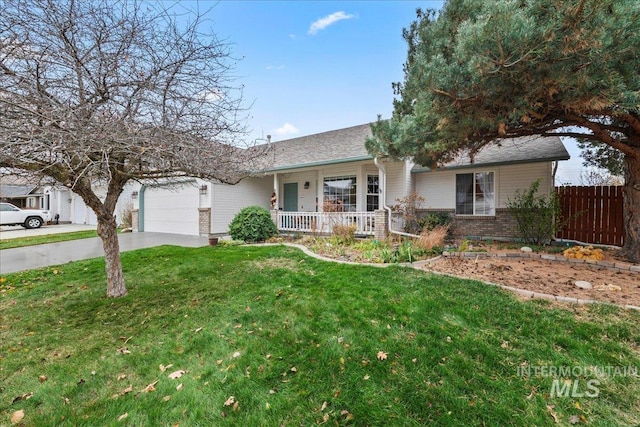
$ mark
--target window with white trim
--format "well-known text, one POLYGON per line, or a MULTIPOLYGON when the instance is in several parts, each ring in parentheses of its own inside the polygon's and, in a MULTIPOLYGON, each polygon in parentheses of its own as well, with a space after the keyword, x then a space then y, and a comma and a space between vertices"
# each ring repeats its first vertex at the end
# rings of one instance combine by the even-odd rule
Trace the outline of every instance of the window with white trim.
POLYGON ((366 211, 369 212, 377 210, 379 207, 379 175, 367 175, 367 183, 366 206, 366 211))
POLYGON ((323 192, 325 204, 325 210, 337 212, 355 212, 357 203, 356 178, 355 174, 348 176, 325 177, 323 183, 323 192))
POLYGON ((462 174, 456 174, 456 215, 477 215, 482 216, 495 215, 495 195, 494 172, 485 171, 462 174))

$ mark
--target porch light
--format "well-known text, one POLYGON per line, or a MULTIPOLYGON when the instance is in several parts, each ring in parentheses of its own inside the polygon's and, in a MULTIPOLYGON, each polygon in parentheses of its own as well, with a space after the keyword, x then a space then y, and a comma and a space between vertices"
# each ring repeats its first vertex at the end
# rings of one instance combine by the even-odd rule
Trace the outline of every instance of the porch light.
POLYGON ((205 184, 204 184, 200 186, 199 191, 201 195, 206 195, 208 190, 208 186, 205 184))
POLYGON ((304 189, 309 189, 310 185, 310 182, 308 181, 307 180, 304 184, 304 189))

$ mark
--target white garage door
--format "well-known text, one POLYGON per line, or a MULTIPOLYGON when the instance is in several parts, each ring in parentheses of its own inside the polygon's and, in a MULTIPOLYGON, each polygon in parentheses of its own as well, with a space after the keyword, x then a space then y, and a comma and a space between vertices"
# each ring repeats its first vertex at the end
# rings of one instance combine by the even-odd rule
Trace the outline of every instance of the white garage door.
POLYGON ((199 196, 198 188, 194 185, 192 186, 185 186, 175 189, 171 189, 160 187, 149 187, 145 189, 144 196, 144 231, 151 232, 158 232, 178 234, 195 235, 199 235, 198 218, 199 196))

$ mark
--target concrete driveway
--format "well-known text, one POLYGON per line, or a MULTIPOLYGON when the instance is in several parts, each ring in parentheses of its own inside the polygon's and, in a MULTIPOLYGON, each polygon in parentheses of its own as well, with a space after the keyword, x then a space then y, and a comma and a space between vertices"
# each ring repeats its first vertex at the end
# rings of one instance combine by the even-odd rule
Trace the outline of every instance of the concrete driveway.
MULTIPOLYGON (((0 250, 0 274, 4 274, 54 265, 64 264, 73 261, 95 258, 105 256, 100 238, 83 239, 56 243, 37 245, 19 248, 0 250)), ((140 233, 129 233, 119 234, 120 252, 163 245, 173 245, 187 247, 200 247, 208 245, 208 238, 204 236, 191 236, 161 233, 144 232, 140 233)))

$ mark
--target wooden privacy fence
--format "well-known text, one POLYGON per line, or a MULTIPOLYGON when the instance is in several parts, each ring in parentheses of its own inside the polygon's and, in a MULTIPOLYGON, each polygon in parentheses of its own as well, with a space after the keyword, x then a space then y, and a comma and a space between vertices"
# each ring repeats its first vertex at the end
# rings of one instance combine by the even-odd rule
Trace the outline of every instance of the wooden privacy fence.
POLYGON ((559 196, 562 214, 563 218, 570 218, 568 224, 556 234, 557 238, 572 240, 588 243, 622 246, 624 238, 623 217, 623 186, 563 186, 556 188, 556 192, 559 196))

